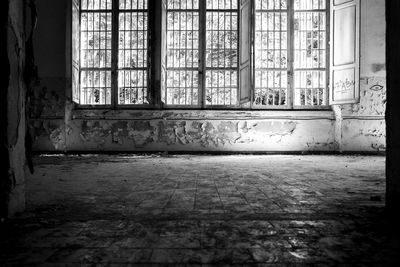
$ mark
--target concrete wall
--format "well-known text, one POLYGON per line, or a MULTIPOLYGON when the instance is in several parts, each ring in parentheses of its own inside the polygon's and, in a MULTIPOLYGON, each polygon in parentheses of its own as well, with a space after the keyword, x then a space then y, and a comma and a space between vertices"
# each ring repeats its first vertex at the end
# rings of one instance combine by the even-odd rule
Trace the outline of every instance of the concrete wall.
POLYGON ((6 42, 6 49, 1 51, 7 53, 7 58, 1 61, 4 78, 4 87, 1 94, 2 103, 1 106, 2 121, 1 125, 2 137, 1 143, 2 173, 0 177, 0 193, 1 209, 0 216, 2 222, 3 218, 12 217, 15 213, 24 211, 25 205, 25 176, 27 175, 25 150, 26 122, 25 112, 26 86, 24 78, 26 49, 25 51, 25 45, 26 33, 25 35, 24 1, 20 0, 13 1, 5 1, 2 12, 4 20, 2 26, 2 42, 6 42))
POLYGON ((361 99, 360 104, 336 106, 330 111, 180 111, 166 110, 162 111, 142 110, 75 110, 68 97, 70 88, 69 70, 65 68, 69 52, 67 10, 69 0, 38 0, 39 22, 36 43, 36 49, 40 80, 35 90, 34 104, 31 108, 31 127, 35 137, 34 149, 38 151, 226 151, 365 151, 369 152, 385 150, 385 124, 384 117, 386 96, 385 65, 385 19, 384 0, 362 0, 361 33, 361 99))
POLYGON ((400 26, 400 19, 399 15, 400 9, 400 2, 387 0, 386 7, 386 13, 388 17, 387 24, 387 58, 388 74, 387 78, 388 90, 388 98, 386 115, 387 127, 387 145, 386 168, 386 209, 394 224, 398 225, 399 219, 398 213, 400 205, 400 167, 399 163, 400 159, 400 106, 398 103, 398 99, 400 99, 400 92, 398 89, 400 86, 400 77, 398 74, 400 70, 400 52, 398 48, 400 47, 400 40, 398 37, 398 33, 400 26))
POLYGON ((386 29, 385 14, 385 0, 361 0, 361 38, 360 91, 360 103, 351 105, 343 105, 334 108, 341 129, 338 129, 337 139, 341 146, 341 150, 346 151, 382 151, 386 149, 385 119, 384 119, 386 103, 386 75, 385 52, 385 33, 386 29))

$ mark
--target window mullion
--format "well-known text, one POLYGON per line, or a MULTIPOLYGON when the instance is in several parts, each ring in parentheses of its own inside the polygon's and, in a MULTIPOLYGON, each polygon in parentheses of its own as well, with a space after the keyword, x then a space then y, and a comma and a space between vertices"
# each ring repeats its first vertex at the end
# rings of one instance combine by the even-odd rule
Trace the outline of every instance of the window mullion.
POLYGON ((206 1, 200 1, 199 4, 199 60, 199 90, 198 94, 199 100, 199 104, 201 108, 204 108, 205 98, 204 100, 205 95, 206 85, 205 86, 206 66, 206 1))
POLYGON ((289 108, 293 108, 293 102, 295 89, 294 88, 294 0, 289 0, 288 3, 288 37, 287 52, 288 56, 287 69, 288 67, 287 86, 287 103, 289 108))
POLYGON ((118 1, 120 0, 112 0, 112 65, 111 70, 112 68, 111 75, 112 75, 111 80, 112 84, 111 85, 111 90, 112 108, 116 108, 118 104, 118 47, 119 25, 119 8, 118 1))

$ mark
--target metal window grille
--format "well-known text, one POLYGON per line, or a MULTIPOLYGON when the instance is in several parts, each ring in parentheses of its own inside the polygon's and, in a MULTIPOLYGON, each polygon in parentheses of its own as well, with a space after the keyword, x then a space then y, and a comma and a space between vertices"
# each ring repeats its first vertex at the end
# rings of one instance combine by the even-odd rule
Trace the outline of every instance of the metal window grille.
POLYGON ((327 13, 328 13, 326 0, 255 0, 254 59, 254 99, 253 106, 261 108, 289 108, 298 107, 303 108, 308 107, 313 108, 327 105, 327 13))
POLYGON ((213 1, 207 1, 206 10, 206 47, 205 88, 205 92, 206 105, 215 106, 231 106, 237 104, 238 84, 238 2, 235 0, 228 0, 220 1, 215 0, 213 1))
POLYGON ((209 0, 205 1, 193 0, 169 0, 167 4, 167 70, 164 97, 167 106, 188 106, 192 107, 211 106, 237 106, 238 82, 238 0, 209 0))
POLYGON ((296 0, 294 3, 294 91, 294 106, 322 106, 327 105, 327 90, 326 86, 327 80, 326 76, 327 70, 326 64, 327 52, 326 48, 327 38, 326 26, 327 26, 326 0, 296 0))
POLYGON ((254 83, 255 87, 254 96, 254 106, 285 106, 288 102, 287 96, 288 88, 288 21, 288 7, 286 1, 266 1, 256 0, 255 9, 255 35, 254 39, 255 45, 255 68, 254 83))
MULTIPOLYGON (((254 0, 253 41, 253 108, 315 108, 327 106, 327 67, 328 5, 326 0, 254 0)), ((239 0, 166 0, 166 69, 161 98, 168 107, 239 107, 238 99, 239 5, 239 0)), ((80 11, 80 65, 79 71, 80 89, 79 102, 83 105, 111 106, 120 105, 149 106, 148 21, 148 0, 81 0, 80 11)))
POLYGON ((147 0, 81 0, 80 23, 80 38, 81 42, 80 49, 80 105, 111 105, 115 102, 120 105, 141 105, 148 104, 147 96, 148 66, 147 54, 148 40, 148 19, 147 0))
POLYGON ((177 1, 167 1, 167 71, 165 97, 167 105, 180 106, 199 106, 199 60, 200 30, 199 19, 200 14, 199 5, 199 1, 195 0, 177 1))

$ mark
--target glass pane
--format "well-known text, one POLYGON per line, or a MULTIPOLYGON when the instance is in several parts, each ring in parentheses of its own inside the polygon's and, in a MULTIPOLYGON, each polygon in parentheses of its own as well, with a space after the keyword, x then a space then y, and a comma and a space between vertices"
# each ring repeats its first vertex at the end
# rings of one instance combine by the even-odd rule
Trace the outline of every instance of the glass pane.
POLYGON ((165 91, 162 92, 167 105, 198 105, 198 96, 199 84, 198 79, 199 57, 199 20, 198 1, 188 0, 169 0, 167 14, 167 59, 166 63, 167 67, 165 91))
POLYGON ((94 70, 90 71, 81 71, 81 80, 80 82, 81 86, 81 90, 80 94, 81 104, 92 105, 107 105, 111 104, 111 71, 94 70))
POLYGON ((326 0, 295 0, 294 3, 294 9, 297 10, 322 10, 326 9, 326 0))
POLYGON ((169 70, 167 73, 167 94, 166 98, 167 104, 174 105, 198 105, 198 88, 199 84, 198 75, 198 71, 182 70, 169 70))
POLYGON ((120 11, 119 16, 118 47, 118 104, 125 105, 138 105, 149 104, 148 97, 148 46, 148 22, 147 1, 141 0, 124 0, 119 2, 120 11))
POLYGON ((148 104, 147 95, 147 70, 120 70, 118 73, 118 86, 119 104, 128 104, 132 105, 139 104, 148 104))
POLYGON ((327 105, 326 79, 327 37, 327 30, 326 11, 324 9, 326 5, 325 1, 317 0, 296 1, 295 2, 294 25, 294 66, 295 70, 294 75, 294 104, 304 106, 314 106, 327 105))
POLYGON ((295 105, 308 106, 313 106, 326 105, 326 71, 295 71, 294 77, 295 89, 295 105))
POLYGON ((81 28, 80 32, 81 48, 81 68, 107 68, 111 67, 111 13, 99 12, 86 13, 82 11, 81 18, 81 28))
POLYGON ((80 104, 85 105, 107 105, 111 104, 111 54, 112 32, 112 23, 111 0, 83 0, 80 18, 80 96, 80 104))
POLYGON ((207 0, 207 1, 206 5, 207 9, 215 10, 234 9, 238 9, 238 1, 236 0, 207 0))
POLYGON ((326 14, 323 12, 295 12, 294 27, 295 32, 294 41, 295 52, 294 65, 295 68, 326 68, 326 14))
POLYGON ((211 70, 206 72, 206 105, 237 105, 237 91, 238 85, 237 80, 238 72, 235 70, 211 70))
POLYGON ((255 80, 254 105, 259 106, 282 106, 287 105, 287 90, 288 82, 287 78, 288 58, 288 20, 287 1, 256 0, 255 5, 256 5, 255 16, 255 80))
POLYGON ((147 13, 141 12, 125 12, 120 14, 119 19, 119 58, 118 62, 119 68, 147 68, 147 46, 148 42, 147 29, 147 13))
POLYGON ((238 22, 237 24, 238 17, 237 12, 207 12, 206 23, 206 67, 221 68, 225 68, 230 67, 235 69, 238 65, 238 22))
POLYGON ((207 0, 206 23, 206 63, 206 105, 226 105, 231 106, 237 104, 238 82, 237 84, 238 66, 238 21, 237 0, 207 0))
POLYGON ((287 97, 287 71, 271 71, 259 69, 256 69, 255 74, 255 93, 254 104, 264 106, 279 106, 286 105, 287 97))
POLYGON ((119 8, 122 10, 144 10, 148 8, 147 4, 148 6, 147 0, 119 0, 119 8))
POLYGON ((287 8, 287 0, 255 0, 255 9, 258 10, 286 10, 287 8))
POLYGON ((112 0, 82 0, 81 5, 81 10, 111 10, 112 8, 112 0))
POLYGON ((176 10, 180 9, 180 10, 184 9, 188 10, 193 9, 199 9, 199 0, 167 0, 167 9, 172 10, 176 10))

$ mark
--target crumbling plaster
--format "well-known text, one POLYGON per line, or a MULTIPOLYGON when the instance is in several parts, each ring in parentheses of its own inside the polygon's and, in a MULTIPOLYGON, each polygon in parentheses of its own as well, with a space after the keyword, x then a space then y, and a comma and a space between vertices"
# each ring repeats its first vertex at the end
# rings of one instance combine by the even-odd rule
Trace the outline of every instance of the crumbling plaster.
POLYGON ((386 77, 385 42, 386 35, 385 12, 385 2, 382 0, 363 0, 361 3, 361 43, 360 70, 360 99, 359 103, 347 105, 342 105, 334 107, 337 123, 340 127, 336 127, 336 139, 340 145, 340 151, 384 151, 386 148, 385 112, 386 108, 386 77))
POLYGON ((323 112, 306 112, 302 114, 295 111, 294 116, 288 116, 288 112, 276 112, 266 116, 265 112, 249 111, 244 112, 220 111, 119 111, 79 110, 72 112, 65 128, 63 119, 37 119, 33 121, 32 127, 37 137, 35 148, 45 147, 60 151, 66 150, 79 151, 84 150, 99 151, 157 151, 161 150, 174 151, 187 151, 191 150, 206 151, 260 151, 331 150, 335 148, 333 125, 334 121, 333 113, 329 111, 323 112))
POLYGON ((5 28, 7 32, 6 38, 7 46, 8 60, 3 61, 4 72, 8 74, 8 85, 6 97, 6 107, 2 110, 6 115, 6 129, 1 129, 7 131, 7 135, 6 140, 2 140, 2 145, 6 147, 8 155, 2 155, 2 168, 7 168, 7 175, 1 177, 2 187, 6 184, 6 188, 1 188, 2 200, 1 219, 14 216, 15 214, 24 210, 25 206, 25 179, 29 172, 26 167, 25 146, 25 141, 26 119, 25 112, 26 86, 24 77, 25 71, 25 22, 24 15, 25 1, 8 1, 6 13, 8 20, 5 28), (6 208, 3 210, 4 204, 4 200, 6 208), (5 200, 3 195, 6 195, 5 200))

